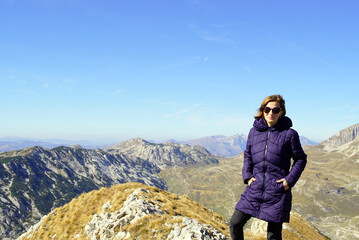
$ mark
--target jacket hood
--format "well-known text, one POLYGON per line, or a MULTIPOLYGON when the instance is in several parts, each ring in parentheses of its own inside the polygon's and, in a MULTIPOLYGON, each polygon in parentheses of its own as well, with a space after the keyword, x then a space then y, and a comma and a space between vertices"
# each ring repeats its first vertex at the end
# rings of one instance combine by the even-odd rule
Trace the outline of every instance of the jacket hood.
MULTIPOLYGON (((280 118, 279 119, 276 125, 272 126, 272 129, 280 131, 283 130, 287 130, 293 126, 291 119, 288 117, 285 116, 280 118)), ((266 131, 269 127, 267 124, 267 123, 264 118, 258 118, 260 119, 255 119, 253 126, 256 130, 261 131, 266 131)))

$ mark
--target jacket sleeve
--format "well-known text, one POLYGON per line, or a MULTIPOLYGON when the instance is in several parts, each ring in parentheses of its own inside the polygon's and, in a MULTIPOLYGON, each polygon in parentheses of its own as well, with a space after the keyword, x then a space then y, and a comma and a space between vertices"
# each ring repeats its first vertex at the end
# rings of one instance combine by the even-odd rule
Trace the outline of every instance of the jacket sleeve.
POLYGON ((291 187, 293 187, 296 183, 301 175, 306 165, 307 161, 307 156, 304 152, 301 145, 298 134, 295 130, 291 129, 292 133, 291 139, 290 141, 291 145, 291 149, 293 160, 293 164, 291 169, 289 173, 285 178, 290 186, 291 187))
POLYGON ((253 177, 253 166, 251 149, 251 145, 253 134, 253 128, 252 128, 249 133, 246 146, 246 150, 244 152, 244 161, 242 169, 242 177, 245 184, 247 184, 249 179, 253 177))

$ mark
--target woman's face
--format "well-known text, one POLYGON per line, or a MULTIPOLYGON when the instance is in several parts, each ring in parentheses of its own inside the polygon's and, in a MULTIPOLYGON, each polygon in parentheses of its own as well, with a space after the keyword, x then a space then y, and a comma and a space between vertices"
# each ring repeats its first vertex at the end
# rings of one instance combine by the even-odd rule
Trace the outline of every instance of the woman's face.
POLYGON ((272 109, 276 108, 280 108, 280 104, 278 102, 272 101, 273 102, 268 102, 265 108, 269 108, 271 109, 267 114, 265 110, 264 113, 263 111, 264 117, 269 127, 274 126, 278 121, 278 120, 282 114, 283 111, 281 109, 279 113, 275 114, 272 109))

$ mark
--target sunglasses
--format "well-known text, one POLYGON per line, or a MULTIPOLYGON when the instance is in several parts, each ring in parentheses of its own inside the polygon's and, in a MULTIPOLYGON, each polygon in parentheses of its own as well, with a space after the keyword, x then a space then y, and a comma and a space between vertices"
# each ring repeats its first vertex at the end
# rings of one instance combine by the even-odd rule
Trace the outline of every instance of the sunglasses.
POLYGON ((265 113, 268 113, 272 110, 273 115, 274 114, 278 114, 282 109, 278 107, 272 108, 274 109, 268 108, 270 107, 265 107, 264 110, 265 113))

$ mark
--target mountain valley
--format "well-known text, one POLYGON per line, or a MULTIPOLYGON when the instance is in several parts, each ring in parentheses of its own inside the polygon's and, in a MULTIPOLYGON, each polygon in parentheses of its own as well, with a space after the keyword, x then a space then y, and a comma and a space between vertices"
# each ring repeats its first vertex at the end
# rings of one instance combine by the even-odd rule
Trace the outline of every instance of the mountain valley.
MULTIPOLYGON (((356 134, 358 124, 343 130, 341 134, 336 134, 337 138, 343 138, 347 140, 331 138, 331 141, 342 143, 336 149, 325 147, 326 141, 317 146, 305 146, 304 149, 308 156, 308 162, 305 170, 293 190, 293 209, 316 226, 322 232, 333 239, 359 239, 359 177, 359 139, 356 134)), ((234 207, 245 187, 242 180, 241 173, 243 161, 243 153, 236 157, 220 159, 220 163, 215 166, 211 165, 200 167, 168 168, 160 172, 160 176, 166 181, 169 191, 179 194, 185 194, 228 219, 232 216, 234 207)))

